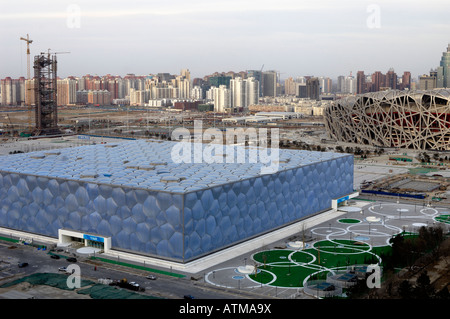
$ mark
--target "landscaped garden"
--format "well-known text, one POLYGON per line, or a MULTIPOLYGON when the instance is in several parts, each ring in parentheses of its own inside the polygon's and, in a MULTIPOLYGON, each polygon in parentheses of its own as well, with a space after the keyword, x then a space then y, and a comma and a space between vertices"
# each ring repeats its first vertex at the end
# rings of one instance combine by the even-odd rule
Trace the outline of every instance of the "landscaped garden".
POLYGON ((256 272, 249 276, 250 278, 263 284, 267 284, 280 287, 303 287, 304 279, 326 279, 327 273, 339 270, 345 270, 348 266, 366 264, 375 264, 380 262, 380 255, 389 253, 391 246, 376 247, 372 247, 366 243, 352 240, 325 240, 314 243, 313 247, 301 250, 291 250, 287 249, 271 250, 262 251, 253 255, 253 260, 259 265, 256 272))

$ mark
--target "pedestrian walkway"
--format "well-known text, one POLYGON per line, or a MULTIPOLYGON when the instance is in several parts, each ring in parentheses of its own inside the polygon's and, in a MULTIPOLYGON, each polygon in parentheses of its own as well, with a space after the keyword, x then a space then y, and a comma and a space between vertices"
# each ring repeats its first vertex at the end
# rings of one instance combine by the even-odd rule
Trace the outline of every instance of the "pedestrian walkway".
MULTIPOLYGON (((303 292, 304 284, 315 274, 327 275, 344 271, 347 266, 356 265, 372 264, 380 261, 379 254, 389 248, 389 239, 402 232, 417 233, 421 227, 433 225, 439 221, 443 227, 449 228, 447 223, 448 209, 399 203, 393 203, 358 201, 354 208, 329 214, 327 219, 323 219, 314 225, 308 225, 308 233, 312 239, 309 243, 309 247, 301 247, 289 244, 293 242, 288 240, 290 235, 285 234, 283 241, 256 245, 247 250, 241 250, 239 258, 231 259, 214 267, 203 275, 205 283, 226 289, 245 290, 273 297, 288 298, 307 298, 303 292), (265 272, 260 278, 258 271, 265 272), (267 268, 266 263, 264 255, 267 259, 267 268)), ((298 224, 296 234, 298 238, 300 234, 298 224)))

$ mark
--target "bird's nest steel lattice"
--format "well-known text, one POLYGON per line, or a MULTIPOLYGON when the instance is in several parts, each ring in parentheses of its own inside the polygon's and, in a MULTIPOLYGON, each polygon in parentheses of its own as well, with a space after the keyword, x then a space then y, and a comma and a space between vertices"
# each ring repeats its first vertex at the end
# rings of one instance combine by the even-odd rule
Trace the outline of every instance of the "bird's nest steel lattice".
POLYGON ((419 150, 450 150, 450 89, 435 89, 426 91, 409 91, 391 90, 360 94, 335 101, 326 108, 324 114, 326 127, 330 136, 338 141, 383 147, 409 148, 419 150))

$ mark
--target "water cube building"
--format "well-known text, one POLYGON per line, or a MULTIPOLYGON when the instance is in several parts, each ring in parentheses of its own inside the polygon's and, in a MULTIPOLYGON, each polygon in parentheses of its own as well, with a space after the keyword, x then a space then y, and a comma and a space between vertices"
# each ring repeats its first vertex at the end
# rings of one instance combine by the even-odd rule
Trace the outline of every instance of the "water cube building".
MULTIPOLYGON (((62 149, 55 151, 42 151, 3 156, 0 162, 0 227, 66 240, 83 240, 92 244, 100 244, 103 248, 135 253, 185 263, 219 250, 292 223, 314 214, 330 209, 332 200, 353 193, 353 156, 348 154, 280 149, 277 161, 277 170, 270 173, 263 172, 261 163, 224 162, 224 154, 215 154, 217 161, 211 163, 177 162, 172 159, 174 146, 182 142, 147 140, 132 140, 110 144, 101 144, 62 149)), ((234 153, 248 155, 253 147, 233 146, 234 153)), ((201 144, 200 149, 204 150, 207 145, 201 144)))

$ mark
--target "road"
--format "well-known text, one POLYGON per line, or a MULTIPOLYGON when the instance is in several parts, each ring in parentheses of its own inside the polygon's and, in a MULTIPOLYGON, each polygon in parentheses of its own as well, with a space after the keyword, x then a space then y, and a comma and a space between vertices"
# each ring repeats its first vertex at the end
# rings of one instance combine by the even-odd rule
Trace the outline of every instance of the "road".
MULTIPOLYGON (((145 277, 152 273, 145 271, 132 268, 94 261, 84 257, 77 256, 77 260, 76 264, 80 267, 81 278, 97 282, 99 278, 109 278, 117 280, 125 278, 130 282, 133 281, 146 289, 143 294, 166 299, 181 299, 186 295, 191 295, 198 299, 245 299, 268 298, 250 292, 233 289, 225 289, 206 284, 200 280, 194 280, 188 276, 181 278, 168 275, 154 274, 157 278, 156 280, 150 280, 145 277)), ((47 251, 43 250, 39 250, 35 247, 13 244, 4 241, 0 241, 0 285, 1 285, 13 279, 16 279, 36 273, 60 273, 59 268, 64 266, 68 267, 71 263, 64 258, 56 259, 51 258, 47 251), (26 262, 29 266, 22 268, 18 267, 19 262, 26 262)))

